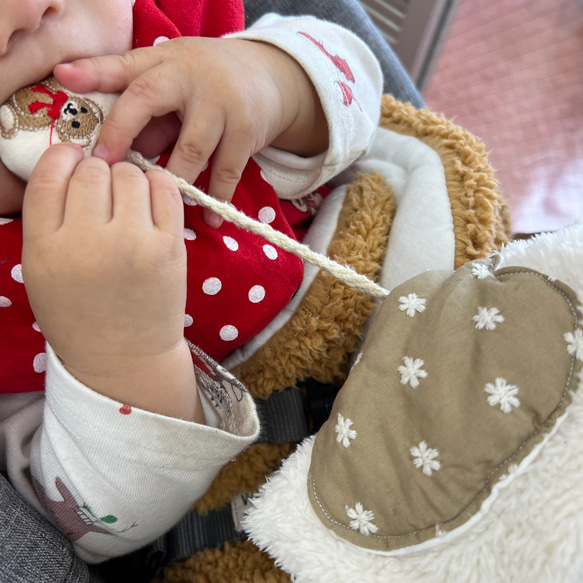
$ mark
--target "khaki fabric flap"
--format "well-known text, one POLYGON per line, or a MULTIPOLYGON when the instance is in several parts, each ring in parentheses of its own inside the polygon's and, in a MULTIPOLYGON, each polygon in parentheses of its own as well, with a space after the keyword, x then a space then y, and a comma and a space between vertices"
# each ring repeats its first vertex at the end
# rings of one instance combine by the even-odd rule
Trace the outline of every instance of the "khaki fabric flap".
POLYGON ((582 363, 576 359, 580 342, 575 295, 566 285, 531 270, 517 267, 495 271, 495 259, 473 261, 455 272, 427 272, 396 288, 383 303, 347 381, 337 397, 332 414, 316 438, 308 479, 308 490, 312 506, 319 518, 340 537, 371 550, 388 552, 420 544, 463 525, 478 513, 500 479, 510 479, 521 463, 528 463, 571 401, 569 392, 576 389, 575 373, 582 363))

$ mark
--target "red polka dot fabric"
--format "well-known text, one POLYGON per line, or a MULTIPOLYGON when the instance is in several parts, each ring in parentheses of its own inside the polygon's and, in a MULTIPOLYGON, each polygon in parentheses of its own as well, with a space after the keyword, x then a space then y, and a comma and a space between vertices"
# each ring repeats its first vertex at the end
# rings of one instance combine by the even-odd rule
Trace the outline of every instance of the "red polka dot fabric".
MULTIPOLYGON (((185 206, 185 238, 189 260, 185 335, 189 340, 219 361, 235 348, 253 337, 271 321, 275 315, 285 307, 301 283, 303 276, 303 263, 299 258, 272 245, 261 237, 243 230, 225 221, 219 229, 211 229, 202 221, 202 207, 192 205, 188 199, 185 206)), ((250 217, 265 223, 289 236, 293 236, 274 191, 265 181, 257 165, 251 162, 246 168, 232 203, 250 217)), ((197 186, 206 192, 210 176, 210 167, 197 180, 197 186)))
POLYGON ((10 219, 0 218, 0 351, 0 393, 10 393, 42 390, 44 381, 44 373, 46 365, 45 340, 36 324, 34 316, 29 306, 23 282, 21 269, 22 227, 20 219, 10 219))

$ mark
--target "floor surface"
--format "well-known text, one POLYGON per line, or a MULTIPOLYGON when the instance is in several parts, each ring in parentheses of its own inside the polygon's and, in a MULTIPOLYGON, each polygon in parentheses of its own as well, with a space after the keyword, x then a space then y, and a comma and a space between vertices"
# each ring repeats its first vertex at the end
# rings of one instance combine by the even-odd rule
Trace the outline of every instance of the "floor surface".
POLYGON ((462 0, 437 64, 424 95, 427 105, 479 136, 485 143, 502 189, 511 206, 514 231, 526 233, 557 229, 583 216, 583 0, 462 0))

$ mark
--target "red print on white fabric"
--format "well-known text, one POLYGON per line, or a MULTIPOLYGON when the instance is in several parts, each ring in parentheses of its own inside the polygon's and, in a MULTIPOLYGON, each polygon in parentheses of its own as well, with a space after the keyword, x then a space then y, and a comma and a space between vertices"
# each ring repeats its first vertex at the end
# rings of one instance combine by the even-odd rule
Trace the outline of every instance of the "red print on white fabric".
MULTIPOLYGON (((333 55, 327 51, 323 44, 314 38, 310 34, 303 32, 298 32, 299 35, 305 38, 314 44, 334 65, 346 78, 351 83, 355 83, 356 81, 351 69, 346 60, 338 55, 333 55)), ((354 96, 352 89, 348 84, 342 81, 337 81, 342 93, 344 106, 350 106, 354 102, 356 103, 361 111, 363 110, 358 101, 354 96)))

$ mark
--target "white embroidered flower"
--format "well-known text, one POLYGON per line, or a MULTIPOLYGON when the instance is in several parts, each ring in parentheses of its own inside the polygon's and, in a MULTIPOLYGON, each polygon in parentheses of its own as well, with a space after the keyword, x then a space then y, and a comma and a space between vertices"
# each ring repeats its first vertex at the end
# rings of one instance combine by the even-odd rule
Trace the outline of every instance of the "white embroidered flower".
POLYGON ((403 357, 404 365, 398 366, 398 371, 401 376, 401 384, 405 384, 409 383, 412 388, 417 388, 419 384, 419 378, 423 378, 427 377, 427 372, 420 368, 424 365, 424 361, 420 359, 413 359, 407 356, 403 357))
POLYGON ((337 443, 341 443, 346 449, 351 445, 350 440, 356 438, 357 433, 354 429, 350 429, 353 423, 351 419, 345 418, 338 412, 337 418, 338 422, 335 426, 335 431, 337 434, 336 439, 337 443))
POLYGON ((583 329, 577 328, 573 333, 569 332, 564 334, 564 338, 568 345, 567 349, 569 354, 575 356, 579 360, 583 360, 583 329))
POLYGON ((496 307, 492 308, 478 307, 478 313, 472 319, 476 323, 475 328, 479 330, 485 329, 488 330, 494 330, 498 323, 504 322, 504 318, 496 307))
POLYGON ((428 447, 426 441, 421 441, 418 446, 410 448, 410 452, 413 458, 413 463, 416 468, 421 468, 424 475, 431 476, 433 471, 439 471, 441 467, 440 462, 435 459, 439 454, 438 450, 434 449, 428 447))
POLYGON ((512 407, 520 407, 520 401, 516 396, 520 389, 514 385, 508 384, 506 380, 500 377, 496 379, 494 384, 490 383, 487 383, 484 390, 490 395, 487 399, 489 405, 492 406, 500 405, 501 410, 505 413, 509 413, 512 411, 512 407))
POLYGON ((488 265, 481 263, 472 266, 472 275, 478 279, 484 279, 492 275, 492 274, 488 265))
POLYGON ((349 525, 351 529, 356 531, 365 536, 376 533, 378 531, 378 527, 372 523, 374 516, 373 512, 368 510, 364 510, 362 504, 357 502, 354 509, 347 506, 345 508, 348 517, 352 519, 349 525))
POLYGON ((424 311, 426 307, 426 300, 418 297, 415 293, 411 293, 406 296, 400 297, 398 301, 401 305, 399 307, 401 311, 406 311, 407 316, 411 317, 415 316, 416 312, 420 313, 424 311))

